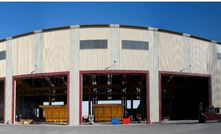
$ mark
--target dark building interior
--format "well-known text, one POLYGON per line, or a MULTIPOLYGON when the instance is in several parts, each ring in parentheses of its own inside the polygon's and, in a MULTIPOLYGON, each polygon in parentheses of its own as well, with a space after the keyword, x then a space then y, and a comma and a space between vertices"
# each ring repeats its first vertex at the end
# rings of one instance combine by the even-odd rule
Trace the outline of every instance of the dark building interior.
POLYGON ((199 104, 203 102, 203 107, 205 108, 209 106, 209 78, 207 77, 190 76, 176 75, 162 75, 161 80, 161 87, 162 117, 163 119, 166 118, 170 120, 194 120, 198 119, 199 108, 199 104))

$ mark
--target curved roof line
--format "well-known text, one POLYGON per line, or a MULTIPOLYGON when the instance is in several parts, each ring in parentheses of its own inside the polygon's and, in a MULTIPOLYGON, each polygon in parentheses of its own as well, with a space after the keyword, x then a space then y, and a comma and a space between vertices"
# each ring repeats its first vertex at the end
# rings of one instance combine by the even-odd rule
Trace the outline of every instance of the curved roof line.
POLYGON ((97 28, 108 27, 113 27, 111 26, 116 25, 120 27, 121 28, 126 28, 137 29, 148 30, 152 30, 162 32, 174 34, 179 35, 186 36, 197 39, 205 41, 214 43, 219 44, 221 45, 221 42, 216 41, 204 38, 197 36, 192 35, 184 33, 178 32, 173 31, 164 29, 149 27, 140 26, 128 25, 109 24, 89 24, 87 25, 76 25, 70 26, 58 27, 50 28, 39 30, 34 31, 26 33, 13 36, 8 38, 0 39, 0 42, 3 42, 8 40, 9 39, 13 39, 29 35, 35 34, 37 32, 47 32, 61 30, 70 29, 74 27, 72 26, 75 26, 81 28, 89 28, 93 27, 97 28))

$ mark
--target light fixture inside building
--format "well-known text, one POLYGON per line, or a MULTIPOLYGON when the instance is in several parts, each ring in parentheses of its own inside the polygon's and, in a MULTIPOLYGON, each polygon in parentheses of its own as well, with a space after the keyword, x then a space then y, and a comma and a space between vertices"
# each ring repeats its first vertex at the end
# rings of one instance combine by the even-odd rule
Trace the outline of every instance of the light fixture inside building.
POLYGON ((108 93, 112 93, 112 89, 108 88, 107 91, 108 93))
POLYGON ((96 76, 97 75, 92 75, 91 77, 92 81, 92 85, 97 85, 96 76))
POLYGON ((112 98, 112 96, 110 94, 108 97, 108 100, 111 100, 112 98))
POLYGON ((112 83, 112 75, 108 75, 107 82, 108 85, 111 85, 112 83))
POLYGON ((123 91, 121 92, 126 93, 127 90, 126 87, 121 90, 123 91))
POLYGON ((141 92, 140 88, 137 87, 136 89, 136 93, 140 93, 141 92))
POLYGON ((137 100, 140 100, 141 97, 138 95, 136 97, 137 100))

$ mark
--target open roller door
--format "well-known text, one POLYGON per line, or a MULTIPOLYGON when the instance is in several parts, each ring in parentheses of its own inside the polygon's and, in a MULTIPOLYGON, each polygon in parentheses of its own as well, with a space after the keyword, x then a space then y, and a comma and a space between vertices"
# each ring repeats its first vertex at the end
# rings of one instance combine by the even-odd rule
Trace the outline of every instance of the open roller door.
POLYGON ((161 74, 161 81, 160 85, 161 91, 161 119, 176 120, 196 120, 198 119, 199 111, 199 107, 200 103, 203 103, 204 108, 209 106, 210 94, 210 77, 206 76, 183 75, 176 74, 161 74))

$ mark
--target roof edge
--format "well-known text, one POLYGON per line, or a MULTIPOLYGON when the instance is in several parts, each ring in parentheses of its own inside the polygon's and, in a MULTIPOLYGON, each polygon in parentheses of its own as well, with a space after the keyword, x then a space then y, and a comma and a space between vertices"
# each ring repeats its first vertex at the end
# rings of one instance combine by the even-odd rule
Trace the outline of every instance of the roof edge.
MULTIPOLYGON (((150 30, 157 31, 161 32, 174 34, 183 36, 187 36, 195 39, 199 39, 200 40, 209 42, 219 44, 221 45, 221 42, 212 40, 197 36, 188 34, 187 33, 177 32, 170 30, 163 29, 151 27, 140 26, 128 25, 119 25, 119 27, 122 28, 140 29, 143 30, 150 30)), ((76 25, 80 27, 78 28, 97 28, 112 27, 113 25, 117 25, 119 24, 85 24, 81 25, 76 25)), ((71 26, 56 27, 52 28, 48 28, 40 30, 38 31, 44 32, 48 32, 61 30, 72 29, 74 25, 69 25, 71 26)), ((17 35, 11 37, 11 39, 15 39, 17 38, 26 36, 38 33, 39 32, 35 32, 39 30, 34 30, 34 31, 21 34, 17 35)), ((8 38, 2 38, 4 39, 0 39, 0 42, 4 42, 8 40, 8 38)))

